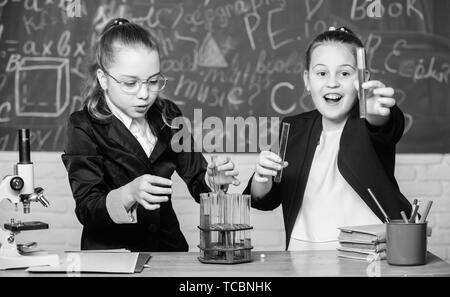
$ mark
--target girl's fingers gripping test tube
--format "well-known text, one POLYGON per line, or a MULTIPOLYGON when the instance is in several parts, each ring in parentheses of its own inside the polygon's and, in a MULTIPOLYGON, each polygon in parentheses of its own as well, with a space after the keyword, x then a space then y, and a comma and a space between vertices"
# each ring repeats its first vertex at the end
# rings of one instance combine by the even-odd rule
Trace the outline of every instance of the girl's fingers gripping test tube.
POLYGON ((277 174, 274 179, 274 182, 279 183, 281 180, 283 169, 284 162, 289 132, 290 124, 284 122, 282 128, 280 147, 279 155, 282 160, 281 161, 282 168, 277 172, 277 174))
POLYGON ((361 47, 357 49, 357 60, 358 82, 358 92, 359 104, 360 118, 366 118, 367 112, 366 103, 365 92, 363 88, 362 89, 362 85, 366 80, 366 64, 365 49, 361 47))
POLYGON ((213 187, 214 192, 227 192, 228 187, 226 184, 222 184, 220 185, 215 183, 219 183, 220 181, 219 172, 217 168, 217 160, 218 156, 216 155, 212 155, 211 158, 211 162, 213 165, 212 171, 213 187))

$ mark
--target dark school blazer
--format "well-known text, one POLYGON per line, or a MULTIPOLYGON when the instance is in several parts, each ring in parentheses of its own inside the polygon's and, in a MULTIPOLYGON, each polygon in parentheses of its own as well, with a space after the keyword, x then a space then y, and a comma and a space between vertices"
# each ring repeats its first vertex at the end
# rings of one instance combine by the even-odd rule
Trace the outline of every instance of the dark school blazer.
MULTIPOLYGON (((381 221, 386 220, 366 189, 371 189, 390 219, 401 219, 400 211, 404 210, 408 216, 411 211, 411 205, 400 191, 394 175, 395 159, 395 146, 402 136, 404 129, 404 115, 397 106, 391 107, 391 115, 387 124, 382 127, 373 127, 364 120, 359 118, 359 111, 357 104, 352 109, 349 117, 344 127, 340 141, 340 147, 338 155, 338 168, 343 177, 377 216, 381 221)), ((285 159, 289 164, 283 171, 281 183, 274 183, 270 192, 260 199, 251 198, 252 207, 262 210, 272 210, 282 205, 286 237, 286 250, 288 247, 292 231, 302 204, 303 197, 315 151, 319 141, 322 130, 322 115, 316 110, 284 118, 283 122, 290 123, 290 132, 286 152, 285 159)), ((243 193, 250 194, 252 177, 243 193)))
POLYGON ((71 115, 67 127, 67 136, 65 148, 62 160, 68 172, 69 181, 76 204, 75 212, 78 219, 83 226, 81 242, 81 249, 110 249, 125 248, 134 251, 188 251, 188 244, 180 229, 178 220, 173 209, 170 195, 168 202, 162 203, 159 209, 150 211, 137 204, 137 223, 131 224, 117 224, 113 222, 108 213, 106 206, 106 195, 112 190, 120 187, 145 174, 151 174, 170 179, 175 170, 187 185, 190 193, 198 203, 200 192, 211 192, 204 180, 207 164, 201 153, 195 152, 184 152, 176 153, 171 149, 170 141, 174 131, 163 123, 160 114, 152 106, 147 114, 147 120, 152 123, 155 128, 158 139, 149 159, 139 143, 121 121, 114 116, 107 120, 97 120, 91 117, 86 108, 71 115))

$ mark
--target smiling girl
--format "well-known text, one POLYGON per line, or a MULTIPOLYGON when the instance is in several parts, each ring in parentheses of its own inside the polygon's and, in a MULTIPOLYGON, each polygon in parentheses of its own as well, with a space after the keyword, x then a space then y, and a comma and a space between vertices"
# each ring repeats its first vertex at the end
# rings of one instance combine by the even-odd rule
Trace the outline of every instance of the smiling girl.
POLYGON ((228 158, 219 157, 215 163, 208 165, 202 154, 193 151, 176 153, 171 149, 170 142, 175 130, 170 124, 171 120, 181 115, 179 108, 171 101, 161 98, 159 92, 164 89, 167 80, 160 70, 160 58, 157 44, 147 30, 124 19, 116 19, 107 24, 100 36, 95 53, 95 62, 91 69, 92 79, 83 110, 74 112, 68 121, 65 149, 62 158, 67 170, 70 184, 76 204, 75 213, 83 227, 81 249, 128 249, 134 251, 188 251, 188 245, 182 233, 171 202, 172 186, 171 177, 175 170, 185 182, 191 194, 198 203, 200 193, 211 191, 208 184, 216 186, 240 183, 234 178, 238 173, 228 158), (218 177, 211 178, 212 166, 217 166, 218 177))
POLYGON ((347 28, 342 27, 338 29, 333 28, 317 36, 309 46, 306 52, 306 69, 303 76, 305 87, 310 93, 316 109, 312 111, 285 118, 283 122, 291 124, 284 165, 278 155, 268 151, 262 151, 256 161, 255 172, 244 192, 252 194, 252 207, 263 210, 272 210, 282 204, 286 235, 286 250, 331 249, 338 247, 337 237, 341 226, 374 224, 382 223, 384 217, 368 192, 369 187, 391 219, 401 218, 400 211, 410 212, 411 207, 407 199, 401 194, 394 176, 395 158, 395 146, 403 134, 404 124, 403 114, 395 104, 393 89, 376 80, 364 82, 362 86, 370 94, 367 99, 367 119, 360 119, 357 92, 356 48, 364 46, 359 38, 347 28), (284 166, 281 183, 272 183, 272 177, 284 166))

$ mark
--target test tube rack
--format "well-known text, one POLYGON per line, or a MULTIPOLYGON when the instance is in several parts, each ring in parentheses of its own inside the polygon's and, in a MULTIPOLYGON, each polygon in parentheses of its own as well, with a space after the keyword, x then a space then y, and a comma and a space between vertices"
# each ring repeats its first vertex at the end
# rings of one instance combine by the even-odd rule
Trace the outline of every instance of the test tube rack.
POLYGON ((216 193, 202 193, 200 196, 200 224, 198 227, 200 230, 200 244, 198 245, 200 252, 199 261, 203 263, 224 264, 233 264, 251 262, 251 249, 254 249, 251 245, 250 230, 254 228, 250 224, 250 208, 251 200, 250 195, 234 194, 229 194, 222 192, 216 193))

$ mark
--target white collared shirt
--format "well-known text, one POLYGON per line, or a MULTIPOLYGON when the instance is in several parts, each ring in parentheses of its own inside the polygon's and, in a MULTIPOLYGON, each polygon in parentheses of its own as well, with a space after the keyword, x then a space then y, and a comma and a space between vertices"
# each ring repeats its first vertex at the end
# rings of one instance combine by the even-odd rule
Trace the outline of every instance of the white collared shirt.
POLYGON ((339 230, 338 228, 343 226, 377 224, 381 223, 380 219, 376 216, 340 173, 337 164, 340 140, 343 129, 338 130, 322 131, 319 144, 316 149, 312 163, 307 183, 301 208, 292 232, 291 238, 288 250, 334 249, 339 246, 338 240, 339 230))
POLYGON ((105 93, 106 102, 112 114, 118 118, 133 135, 138 141, 148 157, 149 157, 157 141, 157 137, 153 134, 145 117, 137 119, 133 119, 113 104, 109 98, 105 93))

